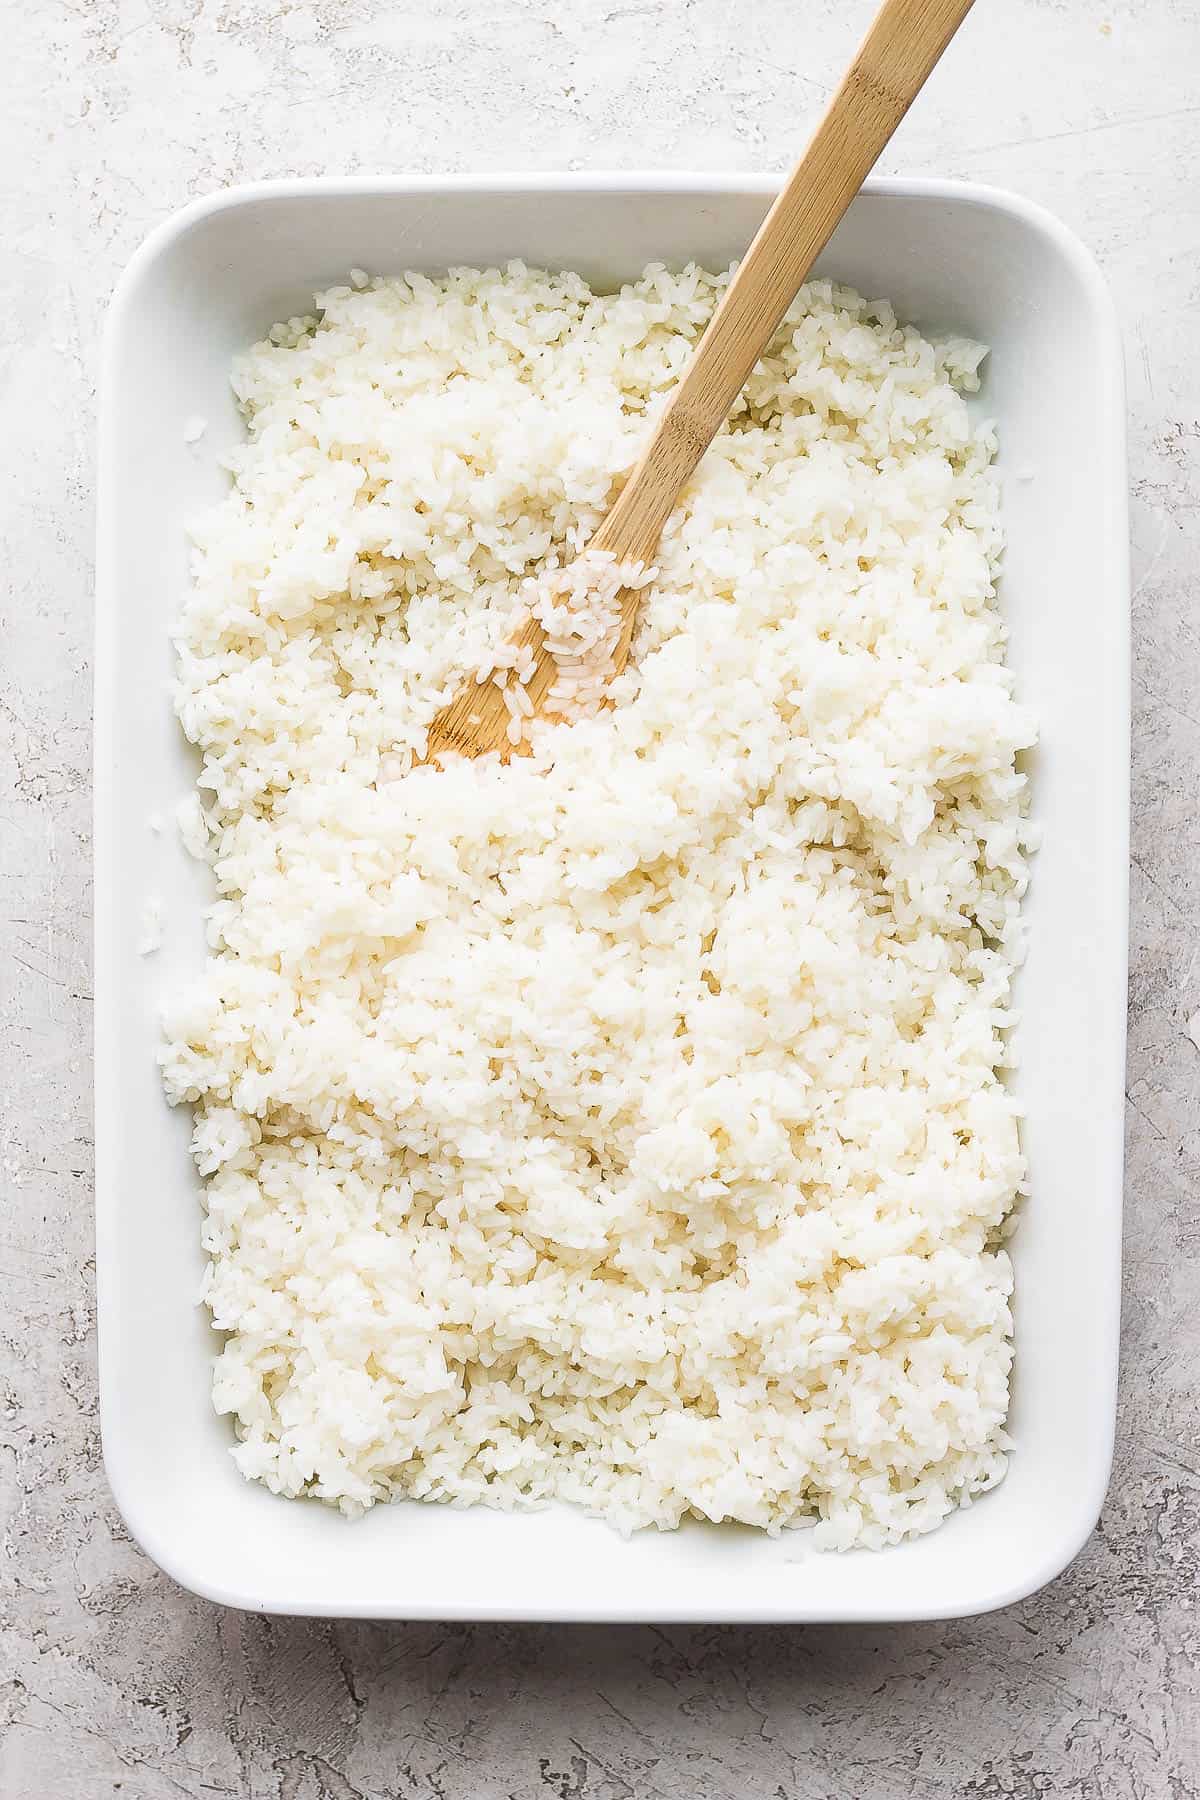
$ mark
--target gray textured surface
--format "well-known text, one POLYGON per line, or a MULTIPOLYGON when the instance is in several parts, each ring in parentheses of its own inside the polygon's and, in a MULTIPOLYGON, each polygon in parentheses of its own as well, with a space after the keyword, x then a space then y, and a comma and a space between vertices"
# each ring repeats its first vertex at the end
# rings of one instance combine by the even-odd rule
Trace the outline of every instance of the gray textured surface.
POLYGON ((372 1800, 384 1796, 855 1800, 896 1796, 1179 1800, 1200 1793, 1197 1590, 1200 1454, 1197 1444, 1200 1056, 1184 1029, 1200 1002, 1197 923, 1200 616, 1194 599, 1200 396, 1195 350, 1200 245, 1194 169, 1200 146, 1200 12, 1181 0, 984 0, 884 167, 976 177, 1014 187, 1060 212, 1097 251, 1115 289, 1128 341, 1134 517, 1135 631, 1133 944, 1124 1377, 1117 1466, 1102 1525, 1071 1571, 1034 1601, 979 1623, 875 1631, 381 1627, 278 1623, 225 1614, 176 1590, 128 1541, 103 1483, 96 1422, 89 1119, 89 683, 93 369, 101 310, 119 267, 148 228, 187 198, 232 181, 291 172, 566 166, 784 167, 869 10, 860 0, 263 0, 0 0, 7 91, 0 114, 3 577, 0 625, 0 1790, 11 1800, 240 1795, 273 1800, 372 1800))

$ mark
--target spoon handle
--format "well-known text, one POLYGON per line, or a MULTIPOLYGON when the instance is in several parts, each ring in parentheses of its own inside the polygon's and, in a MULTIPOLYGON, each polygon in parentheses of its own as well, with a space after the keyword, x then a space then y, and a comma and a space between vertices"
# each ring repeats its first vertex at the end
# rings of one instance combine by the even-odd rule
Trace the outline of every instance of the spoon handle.
POLYGON ((825 244, 970 8, 973 0, 883 0, 855 57, 800 160, 764 220, 691 357, 643 455, 593 540, 596 548, 610 550, 621 560, 651 561, 665 521, 825 244))

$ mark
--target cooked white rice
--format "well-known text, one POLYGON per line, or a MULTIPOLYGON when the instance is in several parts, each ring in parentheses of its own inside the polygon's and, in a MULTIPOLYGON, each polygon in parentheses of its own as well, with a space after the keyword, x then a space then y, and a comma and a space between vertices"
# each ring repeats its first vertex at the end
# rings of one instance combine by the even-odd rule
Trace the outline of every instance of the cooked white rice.
POLYGON ((198 531, 194 586, 179 634, 179 718, 203 754, 203 821, 218 886, 205 980, 171 1002, 163 1070, 170 1099, 195 1103, 195 1157, 206 1182, 207 1301, 222 1332, 214 1402, 235 1421, 239 1468, 285 1495, 318 1495, 352 1512, 393 1496, 511 1505, 566 1498, 629 1528, 701 1515, 774 1529, 816 1519, 819 1543, 880 1545, 931 1528, 1005 1470, 1011 1267, 999 1240, 1023 1176, 1014 1105, 1001 1082, 1026 840, 1015 754, 1035 734, 1012 695, 992 586, 999 546, 990 431, 967 418, 981 346, 924 340, 879 305, 819 281, 806 288, 668 526, 636 649, 609 711, 573 724, 533 720, 531 759, 409 769, 434 713, 506 637, 525 576, 587 542, 727 278, 656 267, 614 296, 516 265, 336 287, 235 364, 249 440, 230 457, 233 491, 198 531))
MULTIPOLYGON (((616 652, 623 626, 622 594, 639 594, 650 582, 655 572, 640 561, 619 562, 613 553, 588 546, 564 565, 551 563, 522 584, 523 605, 512 626, 536 619, 543 629, 543 643, 556 671, 543 710, 571 721, 597 714, 606 703, 616 668, 616 652)), ((535 710, 526 688, 538 665, 533 648, 519 637, 507 639, 489 652, 482 667, 474 673, 476 683, 490 680, 501 690, 508 715, 507 740, 517 746, 529 737, 529 723, 535 710)))

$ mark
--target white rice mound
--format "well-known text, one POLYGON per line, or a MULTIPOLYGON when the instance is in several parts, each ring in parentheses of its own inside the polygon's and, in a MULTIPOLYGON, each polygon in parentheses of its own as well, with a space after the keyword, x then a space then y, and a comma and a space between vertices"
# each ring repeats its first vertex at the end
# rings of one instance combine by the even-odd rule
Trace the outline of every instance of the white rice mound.
POLYGON ((967 417, 983 348, 956 338, 932 345, 878 304, 821 281, 807 286, 668 525, 633 656, 607 710, 575 722, 533 720, 531 758, 410 768, 433 715, 506 638, 526 577, 588 541, 728 278, 655 266, 615 295, 516 264, 336 287, 235 364, 248 441, 228 458, 233 490, 196 533, 195 582, 179 632, 178 713, 204 760, 199 785, 216 885, 206 977, 170 1003, 163 1066, 169 1098, 195 1105, 194 1155, 206 1182, 207 1303, 225 1339, 213 1394, 236 1426, 238 1467, 283 1495, 316 1495, 352 1513, 390 1497, 513 1505, 571 1500, 628 1529, 700 1516, 776 1529, 816 1521, 819 1544, 880 1546, 928 1529, 1003 1475, 1011 1329, 1005 1223, 1024 1178, 1015 1107, 1001 1080, 1029 840, 1015 755, 1035 734, 1012 694, 993 586, 999 548, 991 430, 967 417))

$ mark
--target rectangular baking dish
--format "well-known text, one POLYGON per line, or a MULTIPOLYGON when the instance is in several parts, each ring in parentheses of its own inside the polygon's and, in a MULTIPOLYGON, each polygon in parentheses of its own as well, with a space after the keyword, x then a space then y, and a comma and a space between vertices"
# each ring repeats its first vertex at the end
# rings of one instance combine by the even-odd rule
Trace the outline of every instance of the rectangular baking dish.
POLYGON ((188 581, 184 522, 224 491, 214 456, 240 434, 227 376, 232 355, 356 265, 377 273, 525 259, 613 284, 655 259, 722 266, 744 248, 777 187, 773 178, 620 175, 298 181, 234 189, 189 207, 152 234, 124 273, 110 312, 102 381, 96 647, 96 1187, 102 1429, 106 1467, 121 1512, 146 1553, 186 1588, 226 1604, 267 1612, 388 1618, 887 1622, 978 1613, 1023 1598, 1065 1567, 1095 1524, 1110 1468, 1118 1339, 1126 945, 1128 746, 1128 588, 1122 366, 1113 310, 1095 264, 1051 216, 1009 194, 945 182, 874 181, 855 204, 819 265, 929 330, 965 331, 992 345, 981 407, 999 420, 1007 551, 1002 597, 1021 697, 1039 714, 1043 739, 1032 761, 1036 814, 1046 830, 1028 903, 1033 948, 1018 988, 1020 1075, 1033 1189, 1015 1240, 1017 1347, 1011 1426, 1016 1448, 1006 1482, 932 1535, 883 1553, 817 1554, 803 1531, 772 1540, 744 1529, 696 1526, 624 1541, 603 1524, 562 1509, 521 1516, 408 1504, 381 1506, 355 1524, 319 1504, 287 1502, 240 1478, 229 1456, 230 1425, 211 1411, 208 1368, 215 1342, 200 1304, 199 1185, 188 1156, 189 1118, 165 1106, 154 1065, 161 994, 200 966, 209 872, 186 856, 173 829, 153 830, 189 791, 196 766, 171 714, 169 629, 188 581), (137 954, 149 895, 165 904, 165 941, 156 956, 137 954), (185 443, 185 422, 208 421, 200 444, 185 443))

